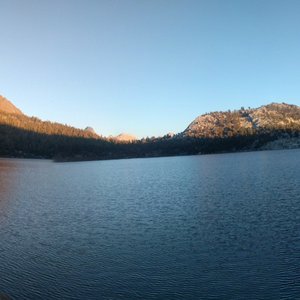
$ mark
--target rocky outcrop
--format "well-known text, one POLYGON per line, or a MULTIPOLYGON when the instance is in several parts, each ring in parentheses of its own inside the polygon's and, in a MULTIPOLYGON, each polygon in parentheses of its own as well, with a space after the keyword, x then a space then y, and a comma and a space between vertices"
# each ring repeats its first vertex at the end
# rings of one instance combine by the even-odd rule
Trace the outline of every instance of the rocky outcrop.
POLYGON ((84 131, 94 134, 98 134, 96 132, 92 127, 89 126, 85 128, 84 131))
POLYGON ((300 137, 284 137, 267 143, 261 147, 259 148, 262 150, 275 150, 292 149, 296 149, 300 148, 300 137))
POLYGON ((223 112, 215 112, 198 116, 186 129, 181 135, 185 137, 207 138, 222 137, 230 137, 240 135, 245 135, 259 133, 266 133, 278 130, 293 130, 300 131, 300 107, 295 105, 291 105, 284 103, 271 103, 271 104, 260 107, 256 109, 246 109, 242 108, 239 110, 223 112))

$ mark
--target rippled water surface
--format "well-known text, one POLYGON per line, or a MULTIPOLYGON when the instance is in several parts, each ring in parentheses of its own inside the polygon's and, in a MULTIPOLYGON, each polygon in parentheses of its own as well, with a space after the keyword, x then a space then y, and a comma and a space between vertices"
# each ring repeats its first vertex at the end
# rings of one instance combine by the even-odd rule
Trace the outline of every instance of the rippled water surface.
POLYGON ((300 150, 281 151, 182 157, 67 163, 54 163, 49 161, 17 160, 0 160, 0 291, 18 299, 209 299, 300 299, 300 150))

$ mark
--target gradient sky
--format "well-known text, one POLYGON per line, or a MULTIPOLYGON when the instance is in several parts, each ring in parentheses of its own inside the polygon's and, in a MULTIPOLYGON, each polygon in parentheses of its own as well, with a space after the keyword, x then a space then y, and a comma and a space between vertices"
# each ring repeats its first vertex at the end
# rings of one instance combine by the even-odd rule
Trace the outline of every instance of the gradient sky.
POLYGON ((181 132, 197 116, 206 112, 244 107, 255 107, 271 102, 284 102, 300 105, 300 1, 284 0, 280 1, 248 0, 208 0, 204 1, 174 0, 64 0, 0 0, 0 94, 8 98, 25 113, 46 120, 57 121, 81 128, 92 125, 99 134, 107 135, 127 132, 142 136, 162 135, 168 132, 181 132))

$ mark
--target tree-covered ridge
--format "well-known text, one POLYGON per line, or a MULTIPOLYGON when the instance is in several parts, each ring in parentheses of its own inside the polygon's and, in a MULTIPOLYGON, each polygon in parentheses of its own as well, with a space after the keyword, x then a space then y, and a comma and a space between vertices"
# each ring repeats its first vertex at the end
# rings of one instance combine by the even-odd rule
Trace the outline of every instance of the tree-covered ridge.
POLYGON ((196 118, 187 128, 183 133, 183 136, 187 137, 204 138, 223 138, 247 135, 269 133, 273 131, 283 130, 300 131, 300 107, 283 103, 271 103, 273 104, 266 105, 256 109, 246 109, 242 108, 239 110, 223 112, 215 112, 202 115, 196 118))
POLYGON ((59 135, 71 137, 75 137, 90 138, 99 139, 100 137, 95 133, 89 130, 84 130, 78 129, 74 127, 54 122, 47 121, 43 121, 35 117, 29 117, 25 115, 21 114, 13 114, 4 112, 0 112, 0 124, 14 127, 28 131, 49 135, 59 135))

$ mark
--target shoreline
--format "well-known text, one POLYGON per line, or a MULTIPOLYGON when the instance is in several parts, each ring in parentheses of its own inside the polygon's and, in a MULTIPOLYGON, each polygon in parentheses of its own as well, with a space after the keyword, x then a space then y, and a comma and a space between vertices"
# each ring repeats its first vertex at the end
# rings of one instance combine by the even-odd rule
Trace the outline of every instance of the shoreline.
POLYGON ((13 160, 17 159, 18 160, 34 160, 49 161, 57 163, 78 162, 100 161, 115 160, 139 159, 156 158, 174 157, 193 156, 219 155, 226 154, 236 154, 241 153, 260 152, 278 151, 289 150, 299 150, 300 146, 296 147, 288 148, 273 148, 275 149, 270 148, 262 147, 258 149, 249 149, 233 151, 214 152, 210 153, 186 154, 164 155, 129 156, 119 157, 99 157, 95 158, 91 157, 76 157, 54 158, 41 157, 39 156, 35 157, 31 155, 29 156, 0 156, 0 160, 5 160, 9 159, 13 160))

